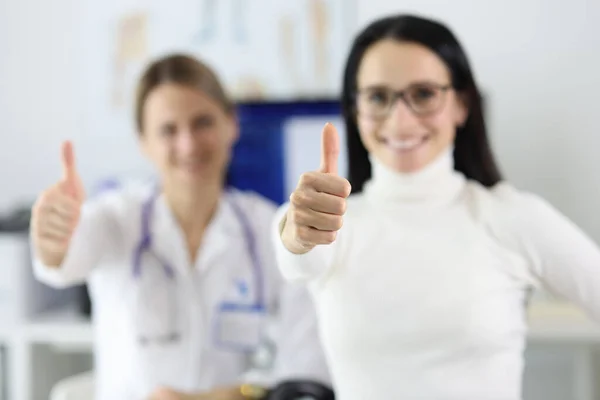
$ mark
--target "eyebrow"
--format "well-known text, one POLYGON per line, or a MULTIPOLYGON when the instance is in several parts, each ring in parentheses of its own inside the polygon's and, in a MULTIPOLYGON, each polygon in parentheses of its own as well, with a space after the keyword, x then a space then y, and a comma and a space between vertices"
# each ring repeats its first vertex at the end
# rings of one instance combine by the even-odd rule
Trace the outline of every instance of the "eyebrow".
POLYGON ((216 118, 214 114, 202 111, 197 113, 192 116, 191 120, 195 122, 202 121, 202 122, 207 121, 211 121, 215 119, 216 118))
POLYGON ((170 129, 174 129, 176 128, 176 124, 174 121, 170 120, 166 121, 160 124, 160 130, 170 129))

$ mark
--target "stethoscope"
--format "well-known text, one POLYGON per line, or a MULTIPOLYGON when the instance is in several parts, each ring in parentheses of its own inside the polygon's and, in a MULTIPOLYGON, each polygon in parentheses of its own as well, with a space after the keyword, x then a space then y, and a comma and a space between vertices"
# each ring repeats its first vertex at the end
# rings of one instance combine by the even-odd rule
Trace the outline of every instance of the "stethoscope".
MULTIPOLYGON (((228 191, 226 198, 241 225, 247 251, 250 257, 255 294, 253 301, 245 303, 223 301, 219 304, 217 316, 229 315, 234 321, 229 325, 226 318, 221 318, 226 322, 220 325, 216 320, 213 326, 213 334, 216 339, 215 344, 223 348, 249 352, 254 355, 258 350, 262 350, 264 361, 253 361, 256 367, 265 368, 272 366, 272 359, 275 351, 274 344, 262 336, 262 329, 255 329, 255 335, 249 335, 248 324, 254 316, 255 328, 262 326, 262 318, 267 314, 264 295, 264 277, 257 249, 256 239, 247 216, 234 200, 232 191, 228 191), (241 340, 223 337, 223 330, 243 335, 241 340), (236 319, 241 316, 245 325, 241 327, 236 319)), ((165 331, 152 334, 138 334, 138 343, 144 347, 152 344, 163 345, 177 343, 182 335, 177 329, 177 291, 175 271, 169 262, 154 251, 150 226, 152 221, 153 209, 158 193, 155 193, 147 199, 142 208, 141 238, 133 254, 132 271, 133 278, 137 280, 142 279, 143 256, 150 256, 159 267, 160 272, 157 278, 162 280, 163 285, 166 277, 171 289, 166 291, 170 306, 167 315, 168 319, 165 331)), ((295 400, 299 399, 324 400, 335 400, 334 392, 329 387, 318 382, 307 380, 292 380, 279 383, 267 392, 266 400, 295 400)), ((152 314, 152 310, 147 310, 152 314)))
MULTIPOLYGON (((132 262, 132 274, 134 281, 139 282, 148 275, 157 280, 156 285, 144 285, 153 288, 153 292, 146 293, 140 296, 146 310, 136 310, 139 315, 133 316, 139 319, 159 315, 163 317, 148 318, 143 322, 137 324, 137 341, 141 346, 174 344, 180 341, 182 337, 178 309, 179 288, 176 284, 177 276, 173 267, 167 260, 154 251, 151 227, 153 213, 158 191, 156 191, 143 203, 141 217, 141 238, 134 251, 132 262), (151 270, 146 268, 149 261, 159 268, 151 270)), ((266 310, 264 295, 264 278, 257 249, 256 239, 246 215, 234 199, 234 193, 228 189, 226 198, 241 226, 247 251, 250 258, 254 288, 254 298, 250 302, 220 301, 212 327, 212 333, 215 346, 241 351, 256 351, 260 345, 264 345, 262 328, 266 310)), ((245 292, 248 288, 244 287, 239 289, 245 292)))

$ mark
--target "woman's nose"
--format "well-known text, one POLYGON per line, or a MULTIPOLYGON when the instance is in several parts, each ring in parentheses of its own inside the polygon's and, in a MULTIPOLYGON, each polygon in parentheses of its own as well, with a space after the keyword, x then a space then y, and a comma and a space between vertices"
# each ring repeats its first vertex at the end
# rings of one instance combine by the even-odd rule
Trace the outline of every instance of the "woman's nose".
POLYGON ((412 129, 419 123, 419 119, 412 110, 406 102, 401 99, 398 99, 393 106, 388 117, 388 124, 396 130, 400 132, 412 129))
POLYGON ((183 154, 188 154, 196 152, 197 140, 194 133, 191 129, 184 129, 179 132, 177 139, 177 151, 183 154))

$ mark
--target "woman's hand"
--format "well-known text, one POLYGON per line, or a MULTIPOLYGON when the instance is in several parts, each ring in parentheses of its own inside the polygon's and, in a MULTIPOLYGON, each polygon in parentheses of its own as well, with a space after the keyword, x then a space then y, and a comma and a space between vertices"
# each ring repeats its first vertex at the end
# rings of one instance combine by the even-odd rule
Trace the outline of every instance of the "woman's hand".
POLYGON ((331 244, 336 238, 337 232, 342 226, 344 214, 346 210, 346 199, 349 195, 351 190, 350 182, 337 174, 337 165, 339 153, 339 139, 335 126, 328 124, 323 128, 322 141, 321 166, 318 171, 303 173, 296 188, 290 197, 290 205, 286 217, 281 235, 282 242, 289 251, 298 254, 306 253, 318 244, 331 244))
POLYGON ((33 207, 31 225, 33 243, 36 254, 45 265, 56 267, 61 264, 67 252, 71 238, 78 223, 82 206, 85 196, 82 182, 76 169, 73 149, 70 142, 64 142, 62 151, 63 178, 41 194, 33 207))

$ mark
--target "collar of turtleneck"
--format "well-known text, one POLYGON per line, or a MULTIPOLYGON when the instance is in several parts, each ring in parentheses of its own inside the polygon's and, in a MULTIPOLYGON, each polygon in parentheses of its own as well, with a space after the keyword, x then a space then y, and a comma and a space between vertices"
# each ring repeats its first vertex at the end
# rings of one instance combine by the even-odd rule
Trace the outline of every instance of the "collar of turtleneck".
POLYGON ((372 179, 365 184, 364 191, 369 200, 379 203, 386 203, 418 205, 439 205, 447 203, 456 197, 465 184, 465 177, 454 169, 453 151, 451 147, 423 169, 410 173, 399 173, 380 163, 375 157, 371 157, 372 173, 372 179))

